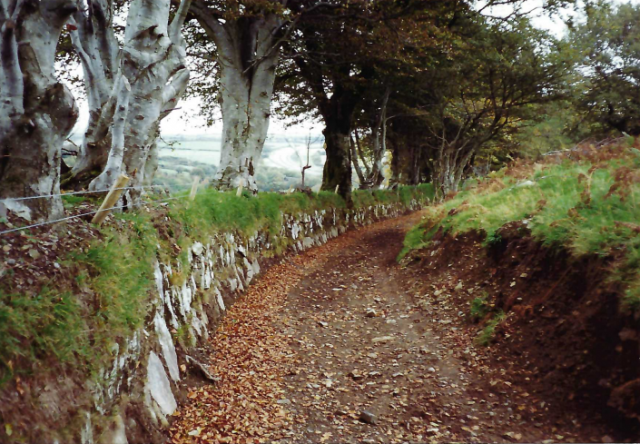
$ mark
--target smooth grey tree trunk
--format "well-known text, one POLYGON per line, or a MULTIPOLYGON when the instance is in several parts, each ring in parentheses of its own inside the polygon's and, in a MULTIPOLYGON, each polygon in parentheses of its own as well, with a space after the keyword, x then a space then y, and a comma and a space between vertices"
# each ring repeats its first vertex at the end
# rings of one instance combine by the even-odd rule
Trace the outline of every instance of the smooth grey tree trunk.
MULTIPOLYGON (((182 35, 182 28, 192 0, 182 0, 173 21, 169 24, 170 0, 133 0, 130 9, 125 33, 122 68, 123 75, 128 79, 132 87, 125 137, 126 150, 123 161, 123 168, 131 178, 130 185, 135 188, 151 181, 152 177, 145 178, 145 172, 151 174, 156 171, 146 171, 146 162, 152 147, 156 144, 159 122, 174 109, 177 102, 186 89, 190 74, 185 65, 186 53, 186 43, 182 35)), ((127 190, 128 202, 136 203, 141 195, 140 190, 127 190)))
MULTIPOLYGON (((183 0, 173 20, 169 25, 171 0, 133 0, 130 5, 124 37, 124 43, 119 56, 113 57, 118 47, 111 19, 102 19, 112 15, 111 2, 106 0, 89 0, 90 8, 76 15, 76 22, 82 23, 73 39, 74 45, 81 57, 85 75, 85 84, 92 114, 82 147, 77 169, 73 172, 77 177, 88 176, 94 178, 89 185, 89 190, 102 190, 110 187, 122 172, 130 176, 129 186, 136 187, 151 183, 157 167, 157 141, 160 121, 171 113, 186 90, 190 74, 185 65, 186 43, 181 33, 191 0, 183 0), (102 172, 95 177, 95 168, 102 172), (94 84, 97 78, 103 86, 94 84), (149 157, 152 163, 147 166, 149 157)), ((141 190, 129 190, 124 194, 129 202, 136 203, 142 194, 141 190)))
POLYGON ((57 44, 63 27, 71 15, 78 10, 77 0, 0 0, 0 197, 2 205, 8 210, 31 221, 56 218, 62 213, 61 197, 55 197, 16 201, 11 198, 59 194, 61 148, 77 120, 78 112, 73 96, 65 86, 57 81, 54 69, 54 64, 57 44))
POLYGON ((70 32, 72 43, 80 59, 83 70, 85 90, 89 108, 89 122, 75 164, 70 174, 63 178, 63 182, 73 182, 79 187, 85 186, 103 170, 107 162, 111 145, 111 128, 118 98, 120 84, 117 80, 119 68, 119 60, 118 55, 120 48, 113 29, 113 9, 112 0, 87 0, 87 8, 76 12, 73 17, 77 30, 70 32))
POLYGON ((255 173, 268 131, 276 68, 279 58, 279 51, 276 34, 283 21, 275 14, 267 13, 260 17, 241 17, 235 20, 219 21, 211 10, 200 4, 193 4, 192 11, 216 46, 220 71, 220 85, 218 97, 221 106, 223 125, 220 165, 213 184, 220 189, 232 189, 241 186, 253 192, 257 192, 255 173))
POLYGON ((436 190, 436 198, 441 199, 451 192, 457 192, 463 176, 465 168, 468 166, 474 151, 469 149, 469 144, 465 143, 460 146, 452 145, 443 143, 438 151, 437 156, 432 165, 433 183, 436 190))
POLYGON ((390 88, 386 88, 385 92, 381 101, 381 104, 372 127, 373 159, 369 176, 365 182, 369 188, 379 188, 385 179, 382 170, 382 163, 386 149, 386 133, 387 107, 391 92, 390 88))
MULTIPOLYGON (((360 183, 360 189, 366 189, 366 181, 367 179, 360 165, 359 157, 359 153, 357 152, 356 143, 353 137, 354 136, 350 136, 350 154, 354 169, 356 172, 358 179, 360 183)), ((368 175, 368 168, 367 170, 367 177, 368 175)), ((363 162, 364 164, 364 157, 363 162)))
POLYGON ((352 162, 358 176, 360 183, 360 189, 376 189, 380 187, 384 181, 384 177, 382 169, 382 164, 386 150, 386 137, 387 107, 391 92, 390 88, 387 88, 380 102, 380 107, 371 125, 371 143, 372 163, 370 168, 367 164, 363 155, 357 135, 357 131, 354 130, 356 137, 356 142, 351 141, 351 154, 352 162), (360 165, 361 160, 366 169, 365 173, 360 165))

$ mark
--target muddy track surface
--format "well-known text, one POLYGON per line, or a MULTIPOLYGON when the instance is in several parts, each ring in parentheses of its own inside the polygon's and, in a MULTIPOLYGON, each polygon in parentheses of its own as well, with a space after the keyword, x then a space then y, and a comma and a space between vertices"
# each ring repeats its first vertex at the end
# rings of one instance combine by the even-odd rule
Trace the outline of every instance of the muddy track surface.
POLYGON ((178 412, 170 433, 172 442, 426 442, 478 441, 483 442, 582 442, 607 440, 610 430, 595 421, 585 422, 585 412, 557 409, 543 398, 511 382, 509 373, 492 354, 498 351, 475 346, 464 325, 469 306, 456 308, 433 303, 426 311, 413 269, 400 267, 395 260, 407 230, 420 219, 420 212, 383 222, 349 233, 273 267, 231 309, 213 339, 209 365, 218 382, 192 387, 187 405, 178 412))

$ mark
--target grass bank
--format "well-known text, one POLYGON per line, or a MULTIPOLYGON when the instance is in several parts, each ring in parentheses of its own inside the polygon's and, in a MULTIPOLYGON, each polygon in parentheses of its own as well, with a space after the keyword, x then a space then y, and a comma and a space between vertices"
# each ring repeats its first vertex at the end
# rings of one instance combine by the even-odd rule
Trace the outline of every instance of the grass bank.
POLYGON ((568 153, 550 156, 542 162, 516 162, 482 180, 466 182, 463 190, 440 205, 431 207, 423 221, 408 233, 400 258, 415 250, 427 247, 437 233, 446 233, 453 236, 470 231, 483 232, 485 245, 500 241, 500 227, 511 222, 519 222, 530 231, 536 240, 551 248, 565 248, 576 257, 591 255, 617 258, 618 266, 611 270, 611 279, 620 283, 625 288, 624 305, 640 310, 640 151, 626 140, 597 145, 584 145, 568 153))

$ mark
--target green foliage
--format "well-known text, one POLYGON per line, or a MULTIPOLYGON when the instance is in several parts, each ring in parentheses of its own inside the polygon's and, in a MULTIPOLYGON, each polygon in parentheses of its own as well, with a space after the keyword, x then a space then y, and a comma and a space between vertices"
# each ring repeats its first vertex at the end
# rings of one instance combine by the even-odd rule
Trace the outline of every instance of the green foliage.
POLYGON ((575 99, 576 106, 584 117, 581 125, 588 124, 593 133, 600 136, 625 132, 634 135, 640 135, 640 103, 638 99, 640 92, 640 5, 629 3, 614 6, 610 1, 587 2, 584 22, 572 24, 567 40, 572 48, 576 64, 572 95, 575 99))
POLYGON ((480 320, 484 318, 490 311, 490 306, 487 300, 487 294, 485 294, 481 297, 477 297, 473 299, 470 303, 470 315, 472 319, 476 320, 480 320))
MULTIPOLYGON (((532 26, 530 20, 516 15, 508 20, 495 21, 480 15, 469 14, 460 18, 452 28, 447 51, 431 54, 416 73, 401 73, 400 93, 394 95, 390 106, 400 108, 399 113, 409 117, 390 121, 390 144, 394 149, 394 172, 408 182, 425 179, 436 184, 441 195, 457 190, 460 182, 474 172, 483 174, 500 167, 520 154, 525 140, 528 144, 527 149, 533 154, 544 150, 532 143, 530 138, 517 138, 519 132, 542 132, 546 129, 542 124, 546 120, 541 110, 562 110, 561 106, 551 107, 555 102, 563 97, 565 82, 571 64, 569 60, 558 56, 559 43, 551 35, 532 26)), ((564 122, 551 122, 559 130, 551 137, 560 148, 572 141, 560 132, 564 122)))
POLYGON ((495 334, 495 330, 499 324, 503 322, 506 317, 505 312, 499 311, 487 324, 485 327, 475 339, 474 341, 477 345, 486 346, 490 345, 493 339, 495 334))
POLYGON ((83 333, 85 326, 80 309, 75 297, 68 292, 60 293, 45 287, 38 294, 31 296, 15 293, 6 293, 0 287, 0 383, 6 382, 13 374, 13 369, 19 367, 19 361, 26 360, 30 362, 42 360, 53 357, 62 362, 74 361, 78 353, 85 358, 88 354, 88 337, 83 333))
MULTIPOLYGON (((587 139, 590 135, 589 128, 583 122, 584 118, 571 100, 559 100, 530 107, 531 119, 520 124, 513 136, 505 140, 504 148, 509 149, 513 156, 538 160, 543 155, 550 152, 567 150, 573 147, 578 141, 587 139)), ((499 158, 493 157, 492 164, 502 168, 499 158)))
POLYGON ((530 230, 533 237, 547 246, 568 248, 575 256, 590 255, 609 256, 623 250, 626 255, 626 262, 612 271, 613 277, 627 284, 626 303, 640 307, 640 240, 637 234, 640 217, 640 177, 629 167, 639 156, 624 143, 611 148, 601 148, 600 158, 585 157, 576 161, 551 162, 525 166, 515 165, 479 182, 476 187, 462 192, 439 206, 429 208, 427 217, 407 234, 402 257, 412 250, 426 247, 438 230, 454 234, 476 231, 485 233, 485 246, 500 240, 500 228, 510 222, 520 222, 530 230))

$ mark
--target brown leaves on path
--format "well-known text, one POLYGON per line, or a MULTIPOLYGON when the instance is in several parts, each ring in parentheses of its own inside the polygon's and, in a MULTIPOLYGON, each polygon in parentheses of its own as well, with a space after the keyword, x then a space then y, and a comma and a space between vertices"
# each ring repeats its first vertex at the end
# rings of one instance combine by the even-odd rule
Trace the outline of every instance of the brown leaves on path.
POLYGON ((312 268, 323 262, 331 250, 344 247, 347 235, 300 255, 286 259, 268 269, 228 311, 210 342, 210 348, 215 350, 210 359, 210 370, 218 380, 215 384, 193 389, 188 394, 189 403, 181 408, 173 415, 176 419, 170 430, 170 441, 175 444, 192 443, 197 444, 225 442, 234 443, 249 443, 272 442, 291 435, 292 419, 285 405, 283 378, 292 371, 296 357, 290 346, 291 337, 281 332, 279 312, 284 305, 289 291, 302 279, 306 269, 312 268))
POLYGON ((173 415, 179 417, 170 429, 171 443, 205 443, 222 442, 245 443, 273 441, 281 438, 283 430, 289 426, 290 419, 286 409, 276 402, 282 397, 281 380, 286 371, 288 357, 292 352, 288 347, 286 337, 276 330, 274 318, 286 298, 288 290, 299 281, 301 274, 298 268, 282 263, 272 267, 257 283, 249 287, 248 293, 229 309, 219 328, 213 336, 210 345, 215 352, 211 357, 211 371, 219 381, 214 385, 209 385, 196 389, 187 395, 191 402, 173 415))

